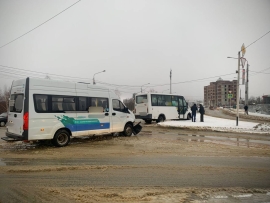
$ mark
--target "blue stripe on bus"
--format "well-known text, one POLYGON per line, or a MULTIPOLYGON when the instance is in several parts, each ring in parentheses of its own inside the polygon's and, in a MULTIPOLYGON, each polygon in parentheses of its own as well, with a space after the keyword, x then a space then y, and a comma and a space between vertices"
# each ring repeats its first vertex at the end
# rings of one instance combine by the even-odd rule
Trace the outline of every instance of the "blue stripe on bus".
POLYGON ((64 127, 67 127, 69 129, 73 132, 80 131, 90 130, 94 130, 109 129, 110 127, 110 123, 93 123, 89 124, 68 124, 64 127))

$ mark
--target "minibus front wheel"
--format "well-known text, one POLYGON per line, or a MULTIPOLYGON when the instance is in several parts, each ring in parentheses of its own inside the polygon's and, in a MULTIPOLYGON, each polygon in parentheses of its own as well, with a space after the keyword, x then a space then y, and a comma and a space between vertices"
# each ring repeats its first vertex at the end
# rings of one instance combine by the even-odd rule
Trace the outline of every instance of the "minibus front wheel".
POLYGON ((70 133, 68 131, 61 129, 63 130, 59 130, 56 132, 52 141, 54 145, 54 146, 58 147, 62 147, 68 145, 68 144, 70 141, 70 133))
POLYGON ((129 123, 128 122, 125 126, 123 133, 125 136, 131 136, 133 132, 133 125, 129 123))

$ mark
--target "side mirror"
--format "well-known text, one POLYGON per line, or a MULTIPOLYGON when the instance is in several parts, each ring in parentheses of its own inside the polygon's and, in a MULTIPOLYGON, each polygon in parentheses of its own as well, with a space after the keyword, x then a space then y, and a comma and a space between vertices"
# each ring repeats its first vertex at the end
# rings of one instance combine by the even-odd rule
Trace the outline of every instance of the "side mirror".
POLYGON ((124 110, 125 113, 129 113, 129 110, 126 106, 124 110))

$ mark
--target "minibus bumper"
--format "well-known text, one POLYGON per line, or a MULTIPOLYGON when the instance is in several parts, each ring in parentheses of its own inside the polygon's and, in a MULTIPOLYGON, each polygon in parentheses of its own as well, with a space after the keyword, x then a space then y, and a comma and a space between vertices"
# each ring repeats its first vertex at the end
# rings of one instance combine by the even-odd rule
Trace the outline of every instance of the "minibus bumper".
POLYGON ((26 140, 23 135, 13 134, 15 133, 6 132, 6 137, 4 137, 0 138, 6 141, 19 141, 26 140))
POLYGON ((145 119, 150 120, 148 119, 152 119, 152 114, 148 114, 146 115, 135 115, 135 118, 138 119, 143 119, 144 120, 145 119))
POLYGON ((142 122, 140 122, 134 126, 133 129, 133 134, 136 135, 142 130, 142 126, 139 124, 142 122))

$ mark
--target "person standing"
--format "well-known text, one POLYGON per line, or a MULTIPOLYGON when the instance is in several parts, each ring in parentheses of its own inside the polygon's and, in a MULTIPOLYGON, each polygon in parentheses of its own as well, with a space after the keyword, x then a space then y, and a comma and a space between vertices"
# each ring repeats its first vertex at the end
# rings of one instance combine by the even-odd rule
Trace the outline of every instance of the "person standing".
POLYGON ((196 113, 198 109, 195 103, 191 108, 192 114, 192 122, 196 122, 196 113))
POLYGON ((201 107, 199 107, 200 117, 200 121, 203 122, 204 122, 204 116, 205 112, 204 108, 202 104, 198 105, 201 107))
POLYGON ((246 114, 248 115, 248 106, 246 105, 245 104, 244 109, 246 114))

